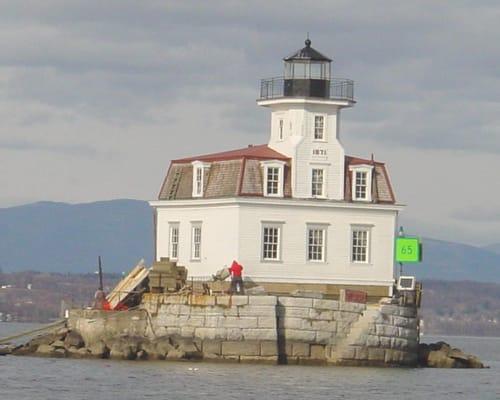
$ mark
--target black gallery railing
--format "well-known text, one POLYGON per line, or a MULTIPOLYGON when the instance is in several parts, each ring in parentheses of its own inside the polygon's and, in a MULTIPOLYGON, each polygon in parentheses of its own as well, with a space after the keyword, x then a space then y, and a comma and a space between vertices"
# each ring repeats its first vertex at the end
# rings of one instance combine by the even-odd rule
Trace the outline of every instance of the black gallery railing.
MULTIPOLYGON (((354 81, 348 79, 332 78, 329 81, 328 91, 324 95, 319 97, 335 100, 343 100, 354 101, 354 81)), ((260 95, 261 100, 285 97, 285 85, 285 81, 292 81, 283 77, 275 77, 261 80, 260 95)), ((287 93, 286 96, 290 96, 287 93)))

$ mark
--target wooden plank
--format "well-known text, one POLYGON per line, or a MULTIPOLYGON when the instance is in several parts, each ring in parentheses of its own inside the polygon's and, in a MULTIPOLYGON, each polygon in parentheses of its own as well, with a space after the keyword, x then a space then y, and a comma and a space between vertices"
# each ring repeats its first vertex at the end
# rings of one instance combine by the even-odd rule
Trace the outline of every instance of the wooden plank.
POLYGON ((124 277, 108 295, 107 299, 112 309, 121 301, 143 281, 147 277, 149 270, 144 265, 144 260, 141 260, 129 273, 128 275, 124 277))
POLYGON ((149 271, 150 270, 144 267, 140 267, 142 268, 132 277, 125 282, 122 286, 120 291, 114 292, 114 296, 108 300, 112 309, 113 309, 122 301, 148 276, 149 271))
POLYGON ((141 270, 141 266, 138 265, 132 269, 132 271, 119 282, 112 291, 108 294, 107 299, 110 303, 114 298, 119 295, 119 294, 125 286, 127 282, 135 276, 136 276, 139 271, 141 270))
POLYGON ((287 283, 265 282, 255 282, 256 285, 263 286, 268 293, 282 295, 289 294, 297 290, 313 291, 323 293, 327 299, 328 298, 338 299, 339 297, 340 289, 366 292, 368 297, 368 302, 375 302, 383 297, 387 297, 389 293, 389 286, 361 285, 326 284, 296 283, 287 283))
POLYGON ((141 260, 129 273, 129 274, 122 279, 115 287, 112 292, 108 295, 108 302, 112 296, 116 295, 116 293, 120 292, 126 283, 128 279, 130 279, 136 276, 137 274, 144 266, 143 267, 144 260, 141 260))

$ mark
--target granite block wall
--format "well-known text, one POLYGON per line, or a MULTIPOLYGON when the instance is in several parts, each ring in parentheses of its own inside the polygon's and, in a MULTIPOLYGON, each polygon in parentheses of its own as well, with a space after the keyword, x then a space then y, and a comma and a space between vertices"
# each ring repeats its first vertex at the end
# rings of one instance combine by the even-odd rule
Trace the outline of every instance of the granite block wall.
POLYGON ((133 334, 151 339, 173 335, 192 340, 199 344, 204 358, 214 360, 246 362, 335 364, 346 365, 414 365, 417 359, 418 335, 418 322, 416 306, 408 307, 392 304, 364 304, 341 302, 332 300, 285 296, 222 296, 145 294, 141 310, 119 313, 114 320, 109 314, 90 317, 84 313, 71 313, 70 321, 83 335, 95 341, 100 335, 114 335, 133 334))

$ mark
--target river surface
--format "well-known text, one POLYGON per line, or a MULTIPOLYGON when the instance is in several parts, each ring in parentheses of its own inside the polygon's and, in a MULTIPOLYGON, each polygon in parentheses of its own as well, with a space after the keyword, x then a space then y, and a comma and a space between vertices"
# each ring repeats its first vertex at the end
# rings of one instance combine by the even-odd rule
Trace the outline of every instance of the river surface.
MULTIPOLYGON (((324 367, 241 365, 197 362, 81 360, 5 356, 0 358, 0 400, 6 400, 80 400, 196 399, 276 399, 350 399, 354 400, 427 399, 437 400, 444 399, 500 399, 500 338, 454 337, 426 336, 423 341, 428 342, 442 340, 478 356, 492 368, 480 370, 324 367)), ((0 323, 0 337, 30 329, 33 325, 10 323, 0 323)))

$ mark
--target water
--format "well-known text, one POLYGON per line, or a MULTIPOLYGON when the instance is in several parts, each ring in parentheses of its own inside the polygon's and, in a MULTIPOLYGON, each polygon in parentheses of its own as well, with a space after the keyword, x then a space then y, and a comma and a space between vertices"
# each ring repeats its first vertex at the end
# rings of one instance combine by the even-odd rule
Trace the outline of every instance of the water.
MULTIPOLYGON (((43 400, 134 399, 193 399, 197 398, 225 400, 234 399, 361 399, 366 400, 387 399, 500 399, 500 338, 446 337, 425 337, 426 342, 444 340, 455 346, 479 356, 492 369, 474 370, 320 367, 286 366, 270 366, 159 361, 155 362, 52 359, 29 357, 0 357, 0 400, 32 399, 43 400)), ((26 324, 0 324, 0 338, 12 332, 27 330, 26 324)))

